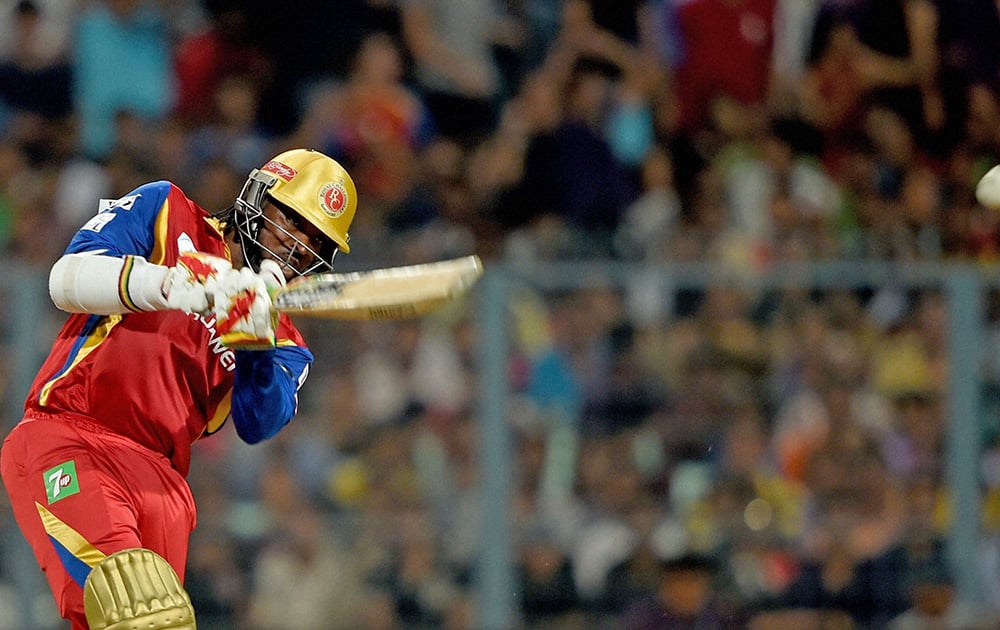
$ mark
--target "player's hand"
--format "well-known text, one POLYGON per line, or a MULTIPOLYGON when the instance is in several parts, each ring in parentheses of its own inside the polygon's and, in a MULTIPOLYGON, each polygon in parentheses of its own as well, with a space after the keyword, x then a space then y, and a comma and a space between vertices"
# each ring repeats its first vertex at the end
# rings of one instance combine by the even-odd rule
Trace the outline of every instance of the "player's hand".
POLYGON ((276 292, 285 286, 286 280, 280 264, 273 260, 269 259, 265 259, 260 264, 260 269, 259 274, 264 281, 270 295, 273 297, 276 292))
POLYGON ((254 350, 275 348, 276 342, 275 331, 279 316, 272 306, 271 293, 284 285, 284 277, 277 263, 267 259, 261 263, 261 273, 254 273, 249 267, 229 272, 218 282, 214 296, 214 309, 216 317, 216 327, 223 345, 236 349, 254 350))
POLYGON ((205 315, 212 311, 213 297, 219 283, 234 272, 231 263, 223 258, 199 252, 187 252, 180 255, 175 266, 169 269, 161 287, 168 308, 205 315))

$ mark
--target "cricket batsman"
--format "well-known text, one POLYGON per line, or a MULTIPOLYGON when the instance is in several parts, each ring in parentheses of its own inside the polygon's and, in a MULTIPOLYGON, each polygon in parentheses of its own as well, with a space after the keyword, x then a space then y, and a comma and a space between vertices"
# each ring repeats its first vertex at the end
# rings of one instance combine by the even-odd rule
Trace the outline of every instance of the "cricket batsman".
POLYGON ((16 519, 48 581, 61 615, 77 630, 195 629, 195 613, 183 585, 189 537, 196 524, 196 510, 187 480, 192 442, 217 432, 230 417, 240 439, 252 444, 275 436, 297 413, 297 396, 314 358, 292 320, 272 309, 270 293, 294 276, 330 270, 337 250, 349 251, 348 234, 358 203, 353 179, 337 162, 314 150, 294 149, 277 156, 250 174, 230 209, 211 215, 168 180, 149 183, 114 201, 103 201, 98 213, 80 228, 49 273, 49 294, 57 307, 70 313, 32 385, 22 419, 5 439, 0 456, 0 470, 16 519))

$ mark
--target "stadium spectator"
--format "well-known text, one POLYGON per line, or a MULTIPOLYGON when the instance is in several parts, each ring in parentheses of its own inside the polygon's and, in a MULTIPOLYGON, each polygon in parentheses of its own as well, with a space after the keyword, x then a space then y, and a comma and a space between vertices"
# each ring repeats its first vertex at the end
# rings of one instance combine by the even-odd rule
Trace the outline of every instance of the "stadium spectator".
POLYGON ((500 98, 504 89, 500 69, 494 56, 492 46, 499 41, 499 31, 506 22, 500 4, 490 0, 405 0, 401 5, 403 41, 413 60, 415 80, 433 119, 437 132, 466 146, 482 141, 495 130, 500 98))
POLYGON ((262 92, 269 82, 275 69, 262 48, 253 42, 249 15, 245 6, 229 0, 210 0, 206 5, 208 16, 204 27, 183 37, 174 45, 173 68, 176 78, 177 93, 173 112, 188 126, 199 126, 215 119, 218 113, 217 91, 225 76, 240 75, 253 77, 258 91, 262 92))
POLYGON ((171 41, 168 27, 159 8, 136 0, 103 0, 83 9, 74 31, 72 59, 74 109, 79 120, 79 149, 85 156, 95 159, 107 158, 117 142, 116 118, 123 112, 149 121, 159 121, 170 112, 175 96, 171 41))

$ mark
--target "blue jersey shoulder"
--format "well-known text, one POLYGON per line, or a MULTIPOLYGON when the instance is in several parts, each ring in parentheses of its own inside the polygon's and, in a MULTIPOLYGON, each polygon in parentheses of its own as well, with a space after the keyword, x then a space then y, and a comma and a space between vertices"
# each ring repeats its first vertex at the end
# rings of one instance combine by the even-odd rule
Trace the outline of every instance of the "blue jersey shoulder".
POLYGON ((112 200, 102 199, 99 204, 98 213, 80 228, 71 241, 65 253, 95 251, 114 256, 129 255, 148 256, 152 251, 154 243, 154 223, 174 185, 166 181, 157 181, 142 185, 121 198, 112 200))

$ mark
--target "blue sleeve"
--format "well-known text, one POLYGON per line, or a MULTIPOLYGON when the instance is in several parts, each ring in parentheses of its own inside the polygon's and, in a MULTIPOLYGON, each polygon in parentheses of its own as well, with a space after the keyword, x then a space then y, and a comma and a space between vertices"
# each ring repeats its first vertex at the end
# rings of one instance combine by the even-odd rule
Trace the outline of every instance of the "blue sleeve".
POLYGON ((272 437, 290 421, 297 411, 297 392, 306 379, 313 360, 313 354, 305 348, 294 346, 287 346, 269 350, 237 350, 231 415, 239 437, 250 445, 272 437))
POLYGON ((154 247, 155 235, 154 225, 172 186, 164 180, 142 185, 125 196, 113 201, 102 200, 98 213, 89 219, 76 233, 67 247, 65 254, 93 251, 101 251, 110 256, 134 255, 149 256, 154 247))

